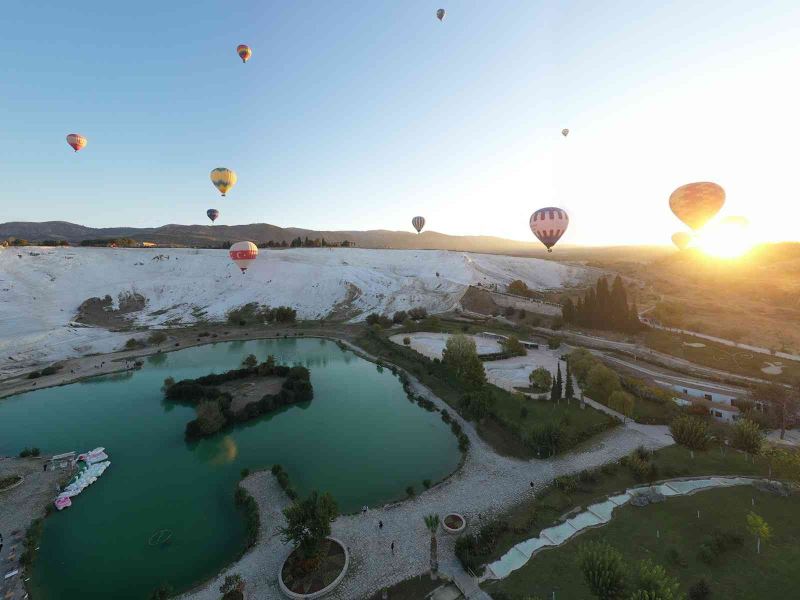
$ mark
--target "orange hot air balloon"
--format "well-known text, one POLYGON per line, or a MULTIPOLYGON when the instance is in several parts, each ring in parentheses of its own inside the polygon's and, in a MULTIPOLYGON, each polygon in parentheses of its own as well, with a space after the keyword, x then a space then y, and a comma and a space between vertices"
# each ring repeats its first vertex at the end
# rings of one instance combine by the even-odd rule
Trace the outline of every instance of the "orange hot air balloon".
POLYGON ((691 242, 692 238, 691 234, 684 232, 678 232, 673 234, 671 238, 675 246, 680 250, 684 250, 688 247, 691 242))
POLYGON ((71 133, 66 136, 67 143, 77 152, 82 149, 87 145, 88 141, 84 136, 75 133, 71 133))
POLYGON ((246 63, 252 55, 252 51, 250 47, 244 44, 240 44, 237 48, 237 52, 241 59, 243 63, 246 63))
POLYGON ((711 182, 698 182, 684 185, 676 189, 670 196, 669 200, 670 208, 676 216, 693 230, 697 230, 701 228, 720 211, 725 202, 725 192, 721 186, 711 182))

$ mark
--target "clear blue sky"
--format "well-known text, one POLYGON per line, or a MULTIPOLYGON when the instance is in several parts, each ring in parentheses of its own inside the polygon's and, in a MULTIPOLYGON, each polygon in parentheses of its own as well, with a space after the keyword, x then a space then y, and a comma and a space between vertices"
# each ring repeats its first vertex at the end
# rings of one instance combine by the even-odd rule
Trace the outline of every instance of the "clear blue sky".
POLYGON ((784 1, 568 2, 441 0, 448 13, 444 24, 434 19, 439 0, 193 2, 22 1, 3 11, 0 93, 0 174, 5 182, 0 220, 67 220, 93 226, 148 226, 169 223, 206 223, 205 210, 218 207, 226 224, 258 222, 323 229, 409 229, 412 215, 425 214, 431 229, 454 234, 488 234, 529 240, 528 215, 540 206, 561 205, 569 210, 573 221, 565 243, 665 243, 681 225, 670 213, 666 201, 674 187, 693 180, 716 180, 729 192, 725 214, 747 214, 763 239, 797 239, 797 160, 800 53, 800 2, 784 1), (222 199, 207 176, 218 165, 236 170, 239 184, 222 199), (89 146, 75 155, 63 139, 70 131, 87 135, 89 146), (254 55, 245 66, 235 54, 238 43, 250 44, 254 55), (790 211, 786 219, 774 219, 778 211, 790 211))

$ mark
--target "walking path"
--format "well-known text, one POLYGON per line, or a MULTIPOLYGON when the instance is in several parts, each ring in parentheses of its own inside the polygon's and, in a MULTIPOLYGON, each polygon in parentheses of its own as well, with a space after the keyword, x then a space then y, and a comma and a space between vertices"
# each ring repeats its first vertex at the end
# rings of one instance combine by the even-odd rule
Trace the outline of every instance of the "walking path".
MULTIPOLYGON (((478 436, 473 426, 450 410, 450 414, 460 422, 471 443, 462 468, 448 479, 412 499, 370 510, 366 513, 339 516, 332 526, 332 535, 346 544, 351 556, 350 570, 340 586, 326 597, 338 600, 354 600, 368 597, 384 588, 428 571, 430 536, 424 524, 425 515, 457 512, 465 516, 472 531, 546 487, 556 477, 575 473, 618 460, 640 446, 656 449, 672 444, 665 427, 629 423, 596 437, 569 454, 546 460, 522 460, 499 456, 478 436), (383 521, 385 527, 378 529, 378 521, 383 521)), ((257 501, 261 510, 261 533, 258 543, 237 563, 229 567, 203 588, 184 594, 183 598, 197 600, 218 600, 218 589, 226 574, 240 573, 247 583, 246 598, 276 599, 283 598, 277 583, 278 569, 291 550, 274 532, 285 522, 280 511, 286 501, 270 474, 260 473, 248 477, 244 484, 257 501)), ((442 533, 438 536, 439 561, 442 572, 453 578, 468 598, 487 600, 487 596, 468 582, 473 580, 463 570, 454 553, 455 537, 442 533)), ((431 400, 440 408, 450 408, 417 380, 410 378, 413 392, 431 400)), ((358 354, 365 355, 360 349, 353 348, 358 354)))
POLYGON ((602 526, 611 521, 615 509, 629 503, 633 497, 643 494, 653 494, 662 500, 670 497, 688 495, 698 492, 719 487, 728 487, 740 485, 750 485, 762 480, 740 477, 708 477, 699 479, 679 479, 663 482, 657 485, 631 488, 620 494, 609 496, 605 501, 588 506, 586 510, 555 526, 542 530, 538 537, 531 538, 517 544, 498 560, 488 565, 483 580, 492 579, 504 579, 512 572, 527 564, 539 551, 549 547, 558 547, 587 529, 602 526))

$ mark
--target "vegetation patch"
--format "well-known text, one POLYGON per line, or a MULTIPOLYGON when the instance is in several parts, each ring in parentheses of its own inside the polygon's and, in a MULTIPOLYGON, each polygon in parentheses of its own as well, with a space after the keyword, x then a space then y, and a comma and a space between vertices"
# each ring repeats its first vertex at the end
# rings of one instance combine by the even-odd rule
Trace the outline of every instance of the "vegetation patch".
POLYGON ((22 476, 16 475, 12 475, 0 478, 0 491, 3 491, 16 485, 23 479, 22 476))

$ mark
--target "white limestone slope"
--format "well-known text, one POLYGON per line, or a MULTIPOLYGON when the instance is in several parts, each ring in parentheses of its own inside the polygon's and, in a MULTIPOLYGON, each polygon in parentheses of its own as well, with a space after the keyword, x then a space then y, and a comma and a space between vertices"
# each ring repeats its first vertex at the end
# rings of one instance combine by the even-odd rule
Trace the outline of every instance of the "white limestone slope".
POLYGON ((137 324, 153 327, 194 323, 200 315, 208 319, 223 319, 227 310, 253 301, 273 306, 288 305, 297 309, 299 318, 322 318, 334 313, 358 321, 371 312, 389 313, 421 305, 433 313, 454 309, 469 284, 505 284, 519 278, 535 289, 553 289, 580 282, 588 275, 585 269, 538 259, 439 251, 343 249, 307 249, 263 250, 252 268, 243 276, 231 262, 225 250, 159 249, 56 248, 25 247, 0 250, 0 373, 14 371, 22 365, 118 348, 131 335, 75 325, 72 321, 80 304, 88 298, 109 295, 117 302, 120 295, 136 291, 148 300, 145 309, 133 315, 137 324))

